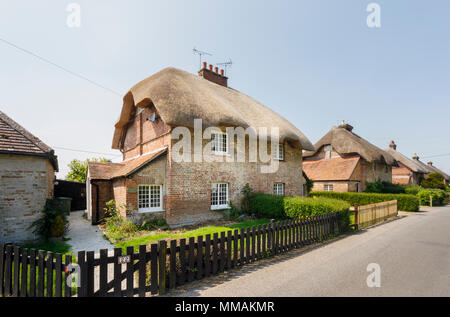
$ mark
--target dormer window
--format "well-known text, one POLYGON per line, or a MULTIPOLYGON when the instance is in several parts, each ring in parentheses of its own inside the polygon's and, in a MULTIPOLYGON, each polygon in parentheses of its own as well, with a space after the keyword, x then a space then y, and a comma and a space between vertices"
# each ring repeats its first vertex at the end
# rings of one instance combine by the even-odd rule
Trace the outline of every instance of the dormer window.
POLYGON ((228 137, 226 133, 222 133, 215 132, 211 134, 211 152, 214 154, 221 155, 228 154, 228 137))
POLYGON ((284 144, 282 143, 278 143, 276 148, 275 151, 275 159, 281 161, 285 160, 284 159, 284 144))
POLYGON ((331 145, 327 145, 324 147, 325 155, 325 159, 330 159, 331 157, 332 147, 331 145))

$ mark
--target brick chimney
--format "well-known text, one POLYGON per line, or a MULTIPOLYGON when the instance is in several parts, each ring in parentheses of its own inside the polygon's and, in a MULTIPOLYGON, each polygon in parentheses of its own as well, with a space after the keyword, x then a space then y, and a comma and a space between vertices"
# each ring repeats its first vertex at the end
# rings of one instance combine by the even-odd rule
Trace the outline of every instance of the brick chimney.
POLYGON ((213 71, 213 65, 209 65, 209 68, 206 62, 203 62, 203 66, 201 70, 199 70, 198 75, 204 78, 205 79, 210 81, 216 84, 226 87, 228 87, 227 83, 228 79, 224 74, 223 70, 221 69, 219 73, 219 67, 215 67, 213 71))
POLYGON ((433 166, 433 164, 430 160, 427 164, 430 166, 433 166))
POLYGON ((393 149, 394 150, 396 150, 397 146, 393 140, 392 140, 389 145, 389 147, 393 149))

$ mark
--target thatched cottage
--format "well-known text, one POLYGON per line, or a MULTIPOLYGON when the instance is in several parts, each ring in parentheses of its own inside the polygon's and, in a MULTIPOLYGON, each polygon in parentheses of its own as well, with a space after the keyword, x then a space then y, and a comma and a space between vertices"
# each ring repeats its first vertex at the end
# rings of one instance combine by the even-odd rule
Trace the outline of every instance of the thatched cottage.
MULTIPOLYGON (((123 98, 123 107, 115 127, 112 148, 121 150, 124 160, 120 163, 88 163, 87 194, 88 215, 94 223, 105 217, 103 211, 106 201, 114 199, 119 206, 125 206, 121 210, 121 216, 137 221, 150 217, 164 217, 171 226, 187 225, 222 217, 221 211, 229 209, 232 204, 239 207, 242 196, 241 191, 247 182, 258 192, 292 195, 302 195, 304 190, 302 172, 302 150, 313 150, 313 145, 296 127, 279 115, 250 97, 228 86, 228 77, 204 62, 198 76, 175 68, 167 68, 136 84, 123 98), (236 154, 235 137, 227 134, 226 127, 254 127, 279 128, 280 142, 275 145, 274 151, 268 149, 280 164, 277 173, 261 173, 262 161, 250 161, 246 153, 245 162, 196 161, 195 140, 192 136, 192 149, 183 149, 192 162, 180 161, 174 158, 174 146, 178 139, 172 132, 178 127, 183 127, 193 135, 197 132, 204 133, 208 127, 218 127, 219 131, 211 133, 209 140, 201 138, 199 144, 208 150, 202 154, 212 160, 236 154), (201 131, 195 131, 194 119, 202 119, 201 131)), ((248 141, 244 149, 248 151, 248 141)))
POLYGON ((385 149, 385 151, 392 155, 397 162, 398 162, 398 166, 392 168, 392 183, 399 184, 420 184, 425 175, 429 173, 429 169, 423 166, 417 161, 419 160, 410 159, 397 151, 397 146, 394 141, 390 141, 389 148, 385 149))
POLYGON ((430 161, 426 164, 421 161, 420 160, 419 156, 415 153, 413 156, 413 161, 427 171, 427 174, 430 173, 436 172, 440 174, 444 177, 444 182, 446 186, 449 186, 450 184, 450 175, 449 175, 433 165, 434 164, 430 161))
POLYGON ((382 181, 391 182, 392 178, 392 166, 397 166, 395 159, 388 153, 380 149, 354 133, 351 125, 343 122, 340 126, 334 127, 314 145, 315 150, 304 152, 303 157, 304 157, 303 168, 308 178, 314 181, 313 191, 360 192, 366 190, 366 182, 371 182, 382 181))
POLYGON ((32 222, 39 218, 47 199, 53 198, 55 174, 58 170, 58 161, 52 149, 13 120, 0 110, 0 242, 20 242, 35 239, 35 235, 28 228, 32 222))

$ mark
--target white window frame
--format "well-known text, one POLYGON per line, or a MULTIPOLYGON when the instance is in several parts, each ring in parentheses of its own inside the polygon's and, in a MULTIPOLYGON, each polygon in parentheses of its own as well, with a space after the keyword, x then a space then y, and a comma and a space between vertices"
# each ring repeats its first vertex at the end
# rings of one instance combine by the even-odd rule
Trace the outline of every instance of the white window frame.
POLYGON ((210 208, 212 210, 230 209, 229 202, 229 185, 228 183, 220 182, 218 183, 212 183, 211 186, 210 208), (217 200, 217 204, 213 204, 213 197, 212 197, 214 189, 219 190, 219 187, 224 185, 226 186, 226 190, 225 203, 219 204, 219 193, 216 195, 218 195, 217 200))
POLYGON ((228 155, 229 153, 229 137, 227 133, 221 132, 212 132, 211 135, 211 153, 215 155, 228 155), (212 146, 213 147, 215 145, 220 147, 217 140, 218 140, 217 136, 221 136, 220 138, 221 144, 223 141, 223 136, 225 136, 225 142, 226 142, 225 146, 226 148, 224 152, 223 149, 219 150, 213 150, 212 146), (213 136, 215 136, 214 138, 214 142, 213 140, 213 136))
POLYGON ((285 157, 284 144, 282 143, 278 143, 277 146, 277 151, 275 151, 274 156, 275 159, 280 161, 284 161, 285 157))
POLYGON ((139 184, 138 187, 138 198, 137 196, 138 202, 138 213, 159 212, 163 211, 163 185, 159 184, 139 184), (160 187, 159 188, 159 206, 155 207, 150 207, 151 203, 151 187, 155 187, 156 186, 160 187), (148 207, 140 207, 140 188, 144 188, 142 187, 148 187, 148 207))
POLYGON ((274 183, 273 187, 273 191, 274 195, 280 196, 284 196, 285 194, 285 184, 283 183, 274 183), (279 187, 279 186, 281 185, 281 191, 279 187))
POLYGON ((324 191, 334 191, 333 184, 324 184, 324 191))

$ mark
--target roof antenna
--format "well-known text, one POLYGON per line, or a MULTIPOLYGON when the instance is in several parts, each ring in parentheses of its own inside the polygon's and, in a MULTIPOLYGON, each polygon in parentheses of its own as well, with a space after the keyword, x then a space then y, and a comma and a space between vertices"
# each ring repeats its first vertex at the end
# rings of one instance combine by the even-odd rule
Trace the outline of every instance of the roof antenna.
POLYGON ((221 63, 217 63, 217 65, 219 65, 224 66, 225 70, 225 77, 227 73, 227 67, 230 67, 231 68, 233 64, 232 60, 230 58, 229 61, 221 63))
POLYGON ((212 56, 212 54, 202 51, 198 50, 194 47, 193 50, 194 54, 198 54, 199 56, 199 69, 201 69, 202 57, 202 55, 207 55, 212 56))

